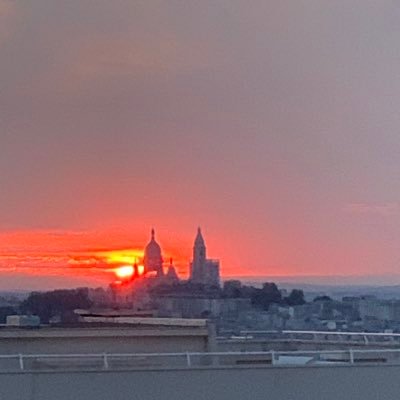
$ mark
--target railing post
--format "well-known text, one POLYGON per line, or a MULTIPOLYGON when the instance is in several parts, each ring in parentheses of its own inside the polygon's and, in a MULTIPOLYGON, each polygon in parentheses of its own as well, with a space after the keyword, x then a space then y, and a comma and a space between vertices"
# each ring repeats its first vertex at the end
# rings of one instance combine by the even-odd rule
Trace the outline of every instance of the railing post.
POLYGON ((23 355, 21 354, 19 354, 19 362, 20 370, 23 371, 24 371, 24 364, 23 355))
POLYGON ((350 348, 349 350, 349 354, 350 364, 354 364, 354 354, 353 349, 350 348))
POLYGON ((271 365, 275 365, 275 354, 274 350, 271 350, 271 365))
POLYGON ((187 366, 190 367, 191 367, 191 360, 190 353, 188 352, 186 352, 186 356, 187 366))
POLYGON ((106 371, 109 367, 107 355, 106 353, 103 353, 103 367, 106 371))

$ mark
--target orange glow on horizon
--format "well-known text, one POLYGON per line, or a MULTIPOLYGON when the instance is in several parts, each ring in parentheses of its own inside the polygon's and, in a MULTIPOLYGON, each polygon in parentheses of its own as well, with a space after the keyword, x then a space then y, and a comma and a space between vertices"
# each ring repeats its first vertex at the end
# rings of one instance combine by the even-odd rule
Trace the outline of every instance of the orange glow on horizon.
POLYGON ((135 249, 124 249, 120 250, 113 250, 97 252, 94 254, 98 257, 105 260, 106 263, 112 265, 118 264, 119 265, 133 265, 143 258, 144 254, 143 255, 143 250, 135 249))
MULTIPOLYGON (((87 232, 75 231, 28 231, 0 232, 0 276, 10 281, 13 287, 20 288, 30 288, 32 279, 32 287, 73 287, 81 285, 90 286, 100 286, 110 284, 114 279, 125 282, 129 280, 133 266, 137 264, 137 276, 152 276, 152 271, 146 273, 142 264, 144 255, 144 249, 149 240, 147 232, 141 235, 135 235, 134 229, 128 233, 110 230, 87 232), (117 274, 118 268, 130 266, 121 273, 127 276, 122 278, 117 274)), ((192 236, 170 242, 160 234, 159 242, 162 248, 164 261, 173 258, 175 267, 180 278, 184 279, 188 276, 190 260, 192 256, 192 236)), ((245 268, 239 268, 233 263, 223 261, 221 270, 223 277, 242 275, 249 271, 245 268)), ((223 252, 210 243, 210 255, 222 255, 223 252)), ((287 272, 281 268, 278 272, 287 272)), ((163 267, 167 270, 167 262, 163 267)))

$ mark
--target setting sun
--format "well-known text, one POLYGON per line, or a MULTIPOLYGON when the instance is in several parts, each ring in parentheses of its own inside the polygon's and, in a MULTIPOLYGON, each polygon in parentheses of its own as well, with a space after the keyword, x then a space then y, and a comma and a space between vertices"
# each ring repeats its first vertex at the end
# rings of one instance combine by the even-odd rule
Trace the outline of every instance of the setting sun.
POLYGON ((114 250, 108 251, 96 252, 96 256, 100 257, 105 259, 108 264, 118 264, 125 263, 128 265, 132 265, 143 258, 143 251, 140 249, 121 249, 119 250, 114 250))
POLYGON ((129 278, 132 277, 134 273, 134 267, 129 265, 125 265, 127 266, 122 266, 115 269, 115 272, 119 279, 129 278))

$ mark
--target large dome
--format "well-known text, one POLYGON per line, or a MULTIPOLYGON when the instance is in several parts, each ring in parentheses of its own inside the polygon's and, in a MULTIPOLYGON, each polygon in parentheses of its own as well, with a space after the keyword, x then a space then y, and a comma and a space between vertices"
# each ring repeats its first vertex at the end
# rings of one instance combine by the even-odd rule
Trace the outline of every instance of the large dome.
POLYGON ((146 271, 156 271, 158 275, 163 275, 162 263, 163 263, 161 248, 155 240, 155 232, 152 228, 151 235, 151 239, 145 248, 144 255, 144 266, 146 271))
POLYGON ((155 241, 154 234, 154 230, 152 230, 152 236, 150 241, 145 248, 145 255, 149 255, 147 256, 153 255, 160 255, 161 257, 161 248, 157 242, 155 241))

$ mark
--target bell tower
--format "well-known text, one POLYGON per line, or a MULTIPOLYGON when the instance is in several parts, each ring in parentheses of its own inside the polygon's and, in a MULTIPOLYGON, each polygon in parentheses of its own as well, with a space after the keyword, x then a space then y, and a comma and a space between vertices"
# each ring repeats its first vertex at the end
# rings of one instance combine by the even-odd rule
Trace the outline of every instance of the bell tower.
POLYGON ((199 226, 197 233, 194 244, 193 251, 193 260, 191 266, 191 281, 195 283, 204 283, 206 278, 205 274, 206 256, 206 248, 204 240, 201 232, 201 228, 199 226))

